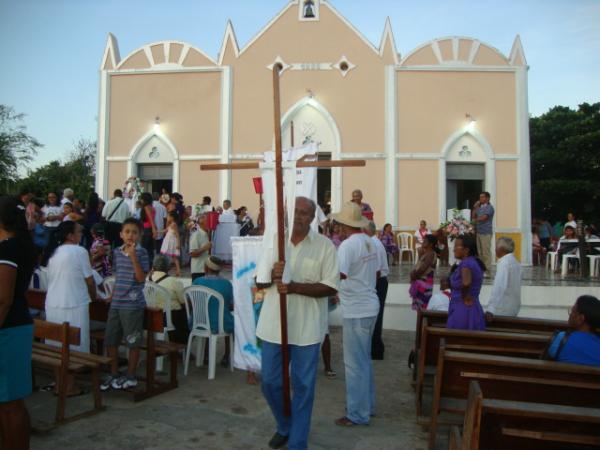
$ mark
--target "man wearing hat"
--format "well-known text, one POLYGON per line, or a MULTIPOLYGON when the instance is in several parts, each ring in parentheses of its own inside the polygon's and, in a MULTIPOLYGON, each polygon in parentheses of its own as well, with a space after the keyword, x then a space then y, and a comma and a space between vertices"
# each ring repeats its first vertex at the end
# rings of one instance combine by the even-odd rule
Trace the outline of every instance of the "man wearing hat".
MULTIPOLYGON (((327 330, 328 316, 328 297, 336 294, 339 280, 339 268, 335 248, 329 239, 313 231, 310 226, 315 216, 316 203, 306 197, 296 197, 293 224, 286 254, 286 263, 275 263, 270 276, 271 282, 257 279, 257 288, 266 290, 256 333, 262 341, 262 390, 276 420, 277 430, 269 442, 269 448, 280 448, 286 445, 289 450, 307 449, 320 347, 327 330), (283 413, 280 312, 279 293, 287 294, 288 339, 291 370, 290 375, 293 394, 291 401, 291 417, 285 417, 283 413)), ((265 258, 258 263, 261 268, 272 263, 265 258)))
MULTIPOLYGON (((204 272, 204 276, 195 278, 192 284, 195 285, 205 286, 218 292, 223 296, 225 302, 224 306, 223 325, 224 331, 230 333, 234 331, 234 319, 232 314, 233 306, 233 288, 230 281, 220 276, 223 261, 219 258, 215 256, 211 256, 205 261, 204 272)), ((219 330, 218 317, 219 319, 218 308, 218 303, 216 299, 211 297, 209 301, 209 315, 211 331, 217 334, 219 330)), ((230 348, 230 340, 228 336, 225 341, 225 353, 221 361, 221 365, 228 366, 229 362, 230 348)))
POLYGON ((376 290, 377 279, 380 275, 377 250, 372 239, 361 231, 368 226, 368 220, 362 216, 360 207, 355 203, 349 202, 344 204, 340 212, 332 215, 332 219, 340 225, 340 236, 344 239, 338 249, 341 282, 339 293, 343 318, 343 345, 346 385, 346 415, 336 420, 336 425, 342 426, 367 425, 375 407, 375 396, 373 372, 371 358, 372 338, 380 306, 376 290))

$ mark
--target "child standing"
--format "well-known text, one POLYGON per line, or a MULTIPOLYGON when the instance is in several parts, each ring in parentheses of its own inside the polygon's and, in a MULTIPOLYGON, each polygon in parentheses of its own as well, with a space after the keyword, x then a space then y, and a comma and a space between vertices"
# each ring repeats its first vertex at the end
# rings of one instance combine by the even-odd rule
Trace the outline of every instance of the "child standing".
POLYGON ((91 229, 91 235, 93 239, 93 242, 90 248, 90 255, 92 268, 95 270, 104 278, 111 276, 112 272, 110 260, 110 242, 104 238, 104 228, 102 224, 96 222, 91 229))
POLYGON ((131 388, 137 386, 137 380, 135 375, 139 359, 143 336, 144 313, 146 304, 143 292, 145 277, 149 271, 150 265, 147 251, 138 244, 141 231, 141 225, 135 218, 129 218, 124 221, 120 236, 124 244, 114 250, 113 262, 115 277, 115 283, 107 322, 105 334, 105 343, 107 347, 108 356, 112 358, 111 365, 111 375, 101 384, 101 390, 105 391, 111 388, 119 390, 131 388), (129 351, 127 375, 118 377, 118 347, 124 337, 129 351))
POLYGON ((167 216, 167 223, 166 227, 167 231, 161 247, 160 253, 169 257, 170 257, 176 268, 176 276, 179 277, 181 276, 179 259, 181 252, 180 238, 178 224, 178 215, 176 211, 170 211, 167 216))

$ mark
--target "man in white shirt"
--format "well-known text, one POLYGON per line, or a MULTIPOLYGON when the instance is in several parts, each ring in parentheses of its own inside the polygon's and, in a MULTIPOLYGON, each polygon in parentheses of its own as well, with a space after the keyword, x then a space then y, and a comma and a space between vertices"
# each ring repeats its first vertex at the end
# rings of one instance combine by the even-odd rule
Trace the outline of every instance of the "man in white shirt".
MULTIPOLYGON (((270 281, 257 279, 257 288, 266 290, 256 333, 262 341, 262 391, 277 422, 277 430, 268 444, 270 448, 281 448, 287 444, 290 449, 307 449, 318 364, 319 348, 327 330, 328 316, 328 297, 336 294, 339 280, 339 267, 335 248, 329 239, 311 230, 310 225, 315 216, 316 204, 308 198, 297 196, 291 238, 287 245, 287 262, 274 264, 270 281), (293 396, 291 400, 291 417, 284 417, 283 412, 280 310, 279 296, 282 292, 287 295, 288 333, 289 354, 291 366, 291 383, 293 387, 293 396), (285 283, 283 279, 284 269, 286 274, 285 283)), ((266 257, 259 262, 259 267, 269 263, 266 257)))
POLYGON ((340 225, 340 236, 344 239, 338 249, 341 281, 339 295, 341 303, 343 319, 343 347, 346 383, 346 415, 336 420, 336 425, 342 426, 367 425, 375 409, 375 395, 371 353, 372 337, 380 307, 375 285, 380 274, 380 266, 376 246, 372 239, 361 231, 368 223, 361 213, 360 205, 350 202, 343 205, 341 212, 332 215, 332 219, 340 225))
POLYGON ((493 285, 491 295, 486 308, 486 319, 491 320, 494 315, 509 316, 516 317, 519 312, 521 304, 521 266, 513 254, 515 245, 513 239, 506 237, 499 237, 496 243, 496 255, 498 259, 496 267, 496 274, 493 285))
POLYGON ((124 201, 122 192, 119 188, 114 191, 114 197, 105 204, 102 211, 102 217, 105 218, 108 223, 106 227, 106 238, 110 241, 112 249, 113 248, 120 246, 123 242, 120 237, 121 225, 127 218, 131 216, 131 212, 126 202, 124 201))
POLYGON ((389 265, 386 250, 381 241, 376 234, 376 226, 373 221, 369 221, 368 225, 363 230, 373 241, 377 251, 380 275, 377 280, 376 286, 376 290, 379 301, 380 307, 375 326, 372 339, 371 354, 371 359, 376 360, 383 360, 384 356, 385 346, 382 340, 382 326, 385 302, 387 296, 388 286, 389 265))
POLYGON ((155 211, 154 220, 157 232, 157 237, 155 240, 155 250, 157 254, 160 253, 161 248, 164 235, 164 230, 166 222, 167 214, 167 210, 165 206, 160 202, 160 194, 157 192, 153 192, 153 201, 152 205, 155 211))
POLYGON ((212 245, 209 239, 206 214, 201 214, 198 220, 199 226, 197 230, 192 232, 190 236, 189 244, 190 266, 192 282, 197 278, 205 275, 205 265, 209 258, 212 245))

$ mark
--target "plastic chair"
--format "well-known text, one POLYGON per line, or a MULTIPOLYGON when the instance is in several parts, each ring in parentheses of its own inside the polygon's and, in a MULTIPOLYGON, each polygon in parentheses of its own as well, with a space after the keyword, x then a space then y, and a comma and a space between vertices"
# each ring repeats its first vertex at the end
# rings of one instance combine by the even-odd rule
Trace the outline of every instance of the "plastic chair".
POLYGON ((105 294, 107 298, 111 296, 113 292, 115 283, 115 276, 111 276, 104 278, 100 286, 104 289, 105 294))
MULTIPOLYGON (((169 337, 168 332, 175 330, 175 328, 172 322, 171 311, 171 299, 172 295, 170 291, 156 283, 146 280, 144 288, 144 294, 147 306, 154 308, 159 308, 159 300, 161 300, 164 306, 163 310, 166 317, 166 322, 162 333, 155 333, 155 338, 169 342, 169 337)), ((162 371, 165 356, 156 357, 156 370, 162 371)))
POLYGON ((562 257, 561 274, 562 276, 566 276, 568 271, 568 260, 571 259, 577 259, 581 265, 580 259, 578 254, 564 254, 562 257))
POLYGON ((415 259, 413 245, 413 235, 409 233, 405 232, 398 233, 399 247, 399 259, 402 263, 403 253, 408 251, 410 255, 410 259, 414 264, 415 259))
POLYGON ((556 257, 558 253, 557 251, 548 251, 546 255, 546 269, 553 271, 556 269, 556 262, 557 258, 556 257))
POLYGON ((600 255, 587 255, 590 261, 589 260, 589 265, 590 277, 596 276, 599 271, 599 266, 598 262, 600 258, 600 255))
POLYGON ((190 355, 194 338, 200 338, 196 353, 196 366, 199 367, 203 363, 204 355, 204 339, 208 339, 209 345, 209 355, 208 379, 215 379, 216 358, 217 342, 218 338, 229 336, 231 340, 230 347, 232 350, 230 353, 230 370, 233 371, 233 334, 224 331, 224 322, 223 324, 225 302, 223 296, 218 292, 204 286, 194 286, 187 287, 184 291, 184 295, 186 303, 190 302, 191 308, 192 324, 188 341, 186 352, 184 368, 184 375, 187 375, 190 355), (214 297, 218 302, 218 333, 213 333, 210 326, 209 305, 209 300, 214 297))

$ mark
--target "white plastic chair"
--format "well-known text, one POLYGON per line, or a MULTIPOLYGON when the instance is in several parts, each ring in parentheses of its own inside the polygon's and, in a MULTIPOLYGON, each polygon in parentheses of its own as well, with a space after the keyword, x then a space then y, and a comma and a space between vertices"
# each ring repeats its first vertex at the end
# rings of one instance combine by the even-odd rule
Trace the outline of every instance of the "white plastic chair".
POLYGON ((413 245, 413 234, 405 232, 398 233, 399 247, 399 259, 402 263, 403 253, 408 251, 410 255, 410 259, 414 264, 415 259, 413 245))
POLYGON ((194 286, 187 287, 184 291, 184 295, 186 302, 191 304, 191 310, 192 324, 188 341, 186 352, 184 368, 184 375, 187 375, 190 355, 194 338, 200 338, 196 352, 196 366, 199 367, 203 363, 204 355, 204 339, 208 339, 209 345, 209 355, 208 379, 215 379, 216 360, 217 342, 218 338, 229 336, 231 340, 230 345, 230 370, 233 371, 233 333, 225 332, 223 323, 225 302, 223 296, 218 292, 204 286, 194 286), (209 306, 209 301, 213 296, 218 302, 218 333, 212 333, 210 325, 209 306))
POLYGON ((559 253, 556 251, 548 251, 546 255, 546 269, 548 269, 552 271, 556 270, 557 254, 559 253))
POLYGON ((589 260, 589 265, 590 277, 593 277, 597 275, 599 270, 599 266, 598 262, 600 259, 600 255, 587 255, 587 256, 589 260))
POLYGON ((578 253, 576 254, 564 254, 562 257, 561 274, 562 276, 566 276, 568 272, 568 263, 569 259, 577 259, 581 265, 580 257, 579 259, 579 255, 578 253))
MULTIPOLYGON (((155 338, 169 342, 169 337, 168 332, 175 330, 175 328, 172 322, 171 311, 171 300, 172 294, 165 288, 156 283, 146 280, 144 288, 144 294, 147 306, 154 308, 158 308, 160 304, 159 300, 161 300, 164 306, 163 310, 166 317, 166 322, 162 333, 155 333, 155 338)), ((156 370, 162 371, 165 356, 156 357, 156 370)))

